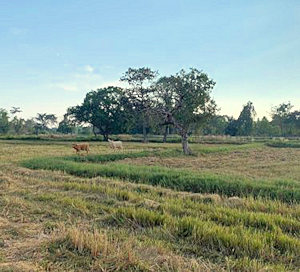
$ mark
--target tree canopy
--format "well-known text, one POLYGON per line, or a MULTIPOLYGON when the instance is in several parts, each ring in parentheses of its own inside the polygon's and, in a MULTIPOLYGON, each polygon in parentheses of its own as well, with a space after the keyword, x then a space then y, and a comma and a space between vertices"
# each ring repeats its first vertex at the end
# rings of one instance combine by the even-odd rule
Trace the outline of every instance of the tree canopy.
POLYGON ((160 78, 154 87, 157 101, 157 110, 161 115, 165 124, 173 125, 178 131, 182 138, 183 153, 190 155, 191 151, 188 145, 188 133, 192 126, 198 125, 202 125, 215 114, 216 109, 216 105, 214 101, 211 97, 211 92, 215 84, 213 80, 209 78, 207 74, 192 67, 189 71, 182 70, 174 76, 160 78))
POLYGON ((108 88, 103 88, 93 91, 88 92, 82 104, 74 107, 69 108, 68 112, 70 116, 74 118, 78 123, 87 123, 92 125, 94 129, 94 133, 97 134, 97 129, 106 141, 108 140, 109 134, 116 133, 120 133, 126 131, 126 125, 129 125, 130 119, 130 114, 131 106, 122 89, 118 87, 106 87, 108 88))
POLYGON ((35 126, 36 134, 37 134, 41 131, 45 131, 49 130, 49 126, 51 125, 55 125, 57 121, 57 118, 55 114, 39 113, 38 113, 36 118, 35 119, 35 126))
POLYGON ((126 94, 135 111, 142 123, 144 142, 147 142, 147 126, 149 126, 152 111, 151 110, 152 106, 153 90, 150 85, 154 79, 158 74, 156 71, 154 71, 147 67, 143 67, 141 68, 129 68, 125 73, 125 74, 119 79, 128 83, 130 87, 126 89, 126 94))

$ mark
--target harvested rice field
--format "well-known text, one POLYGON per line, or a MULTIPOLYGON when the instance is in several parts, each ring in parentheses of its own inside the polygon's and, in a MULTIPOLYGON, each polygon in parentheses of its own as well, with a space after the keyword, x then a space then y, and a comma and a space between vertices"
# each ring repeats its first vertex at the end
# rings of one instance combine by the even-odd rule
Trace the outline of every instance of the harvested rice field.
POLYGON ((124 143, 124 151, 112 151, 105 142, 92 142, 90 155, 76 155, 69 142, 41 141, 1 140, 0 148, 0 271, 300 271, 300 149, 296 146, 271 146, 263 143, 229 144, 191 144, 193 156, 182 156, 179 144, 161 144, 124 143))

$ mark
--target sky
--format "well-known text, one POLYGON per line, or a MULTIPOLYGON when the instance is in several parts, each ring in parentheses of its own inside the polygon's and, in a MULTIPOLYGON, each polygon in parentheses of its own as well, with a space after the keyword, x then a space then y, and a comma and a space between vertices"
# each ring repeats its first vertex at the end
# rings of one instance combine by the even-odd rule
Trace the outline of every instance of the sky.
POLYGON ((194 67, 205 72, 217 82, 212 95, 220 109, 219 113, 237 117, 242 108, 249 100, 253 102, 257 113, 257 117, 269 116, 273 106, 290 101, 296 109, 300 109, 300 0, 253 0, 249 1, 213 0, 208 1, 196 0, 50 0, 0 0, 0 107, 8 110, 13 106, 21 107, 23 117, 30 118, 39 113, 54 113, 61 118, 68 107, 80 104, 88 91, 111 85, 121 86, 119 79, 129 67, 149 67, 158 71, 161 76, 174 74, 183 68, 187 69, 194 67))

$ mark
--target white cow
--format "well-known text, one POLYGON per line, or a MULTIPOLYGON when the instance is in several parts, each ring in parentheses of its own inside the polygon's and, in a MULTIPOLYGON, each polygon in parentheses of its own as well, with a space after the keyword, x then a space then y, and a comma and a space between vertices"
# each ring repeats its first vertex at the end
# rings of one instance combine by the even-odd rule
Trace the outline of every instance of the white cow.
POLYGON ((123 148, 123 146, 122 141, 115 141, 108 139, 109 144, 110 148, 112 148, 114 150, 118 149, 122 150, 123 148))

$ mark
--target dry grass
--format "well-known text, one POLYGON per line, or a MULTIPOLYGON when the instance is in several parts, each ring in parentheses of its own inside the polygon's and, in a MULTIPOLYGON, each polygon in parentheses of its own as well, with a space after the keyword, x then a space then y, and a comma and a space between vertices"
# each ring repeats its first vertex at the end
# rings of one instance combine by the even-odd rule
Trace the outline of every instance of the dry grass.
POLYGON ((125 159, 123 162, 127 164, 148 165, 154 165, 165 166, 175 168, 185 168, 197 171, 213 172, 220 174, 225 174, 241 176, 245 176, 251 178, 264 178, 277 179, 282 178, 287 179, 300 180, 300 168, 299 166, 300 150, 291 148, 279 149, 268 147, 260 147, 256 148, 231 152, 211 153, 199 155, 195 157, 184 158, 180 157, 176 158, 151 157, 147 158, 125 159))
MULTIPOLYGON (((208 272, 213 270, 224 271, 221 267, 194 259, 188 259, 173 253, 170 250, 159 244, 154 245, 146 241, 142 243, 130 236, 125 238, 117 234, 108 233, 102 230, 98 230, 88 231, 81 226, 81 228, 76 227, 66 228, 62 224, 59 228, 53 231, 51 239, 47 245, 51 251, 56 251, 56 257, 60 257, 61 254, 66 254, 61 249, 71 252, 75 252, 80 255, 86 257, 90 262, 90 271, 147 271, 151 272, 162 271, 200 271, 208 272)), ((54 258, 48 267, 55 270, 59 269, 54 258)))

